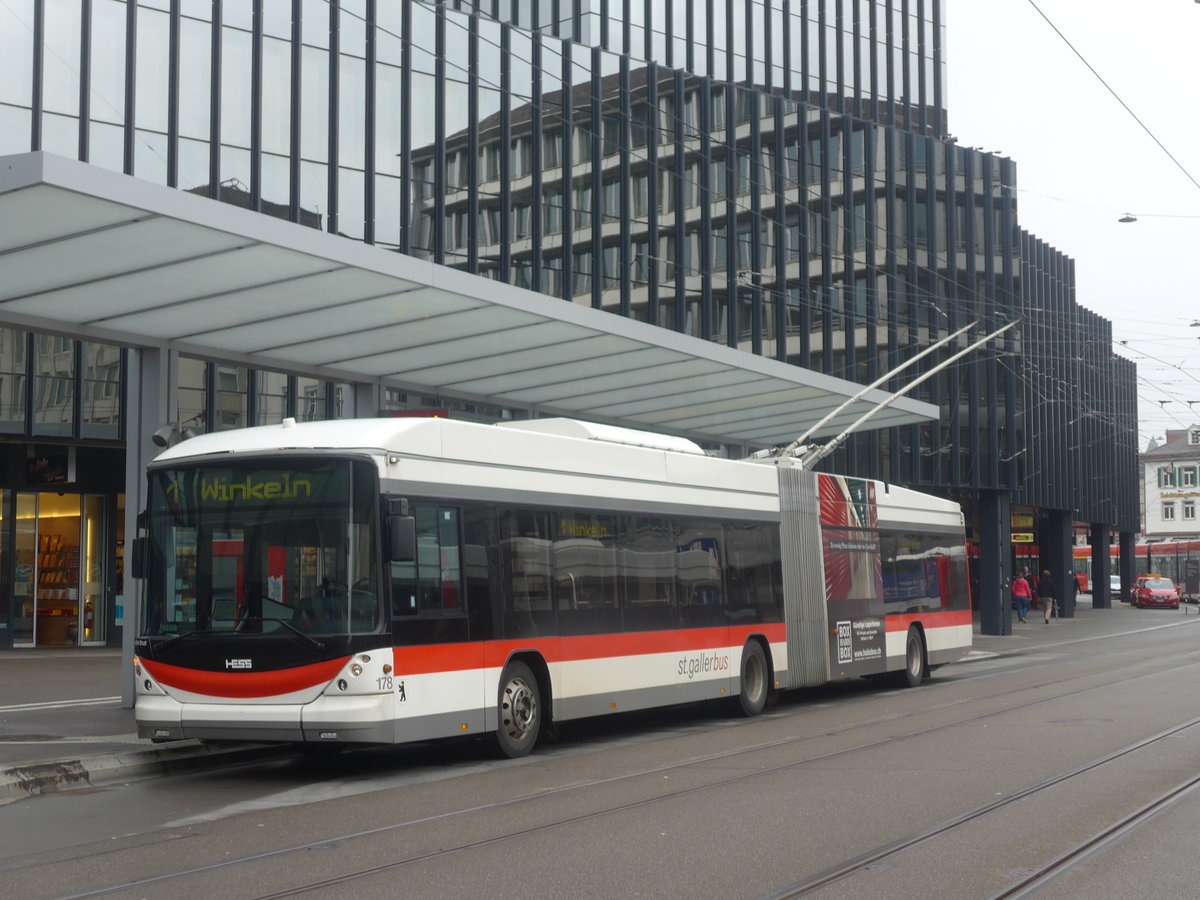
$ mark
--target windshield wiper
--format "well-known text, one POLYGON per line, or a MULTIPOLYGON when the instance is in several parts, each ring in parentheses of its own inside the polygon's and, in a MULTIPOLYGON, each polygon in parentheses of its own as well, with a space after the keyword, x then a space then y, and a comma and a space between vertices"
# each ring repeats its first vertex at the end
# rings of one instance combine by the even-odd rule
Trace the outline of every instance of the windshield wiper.
MULTIPOLYGON (((251 621, 266 622, 274 622, 282 625, 320 651, 324 651, 325 647, 324 643, 317 640, 306 634, 289 621, 281 618, 269 617, 246 617, 241 620, 243 625, 247 622, 251 621)), ((239 626, 239 632, 242 626, 239 626)))
POLYGON ((178 633, 166 636, 156 647, 160 650, 173 645, 177 642, 185 639, 194 637, 201 634, 210 634, 213 632, 207 631, 193 630, 191 631, 178 633))

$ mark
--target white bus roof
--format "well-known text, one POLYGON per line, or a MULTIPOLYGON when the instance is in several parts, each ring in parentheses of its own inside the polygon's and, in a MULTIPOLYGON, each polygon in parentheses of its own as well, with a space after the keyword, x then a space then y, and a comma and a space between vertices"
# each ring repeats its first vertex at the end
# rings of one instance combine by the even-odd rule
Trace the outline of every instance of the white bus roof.
MULTIPOLYGON (((738 461, 707 457, 699 446, 685 439, 568 419, 544 419, 486 425, 450 419, 400 417, 332 420, 251 427, 195 436, 163 451, 152 465, 228 454, 277 452, 281 450, 328 450, 357 451, 398 456, 419 468, 405 477, 443 483, 489 487, 508 482, 563 495, 588 494, 645 499, 651 486, 683 489, 677 499, 687 505, 732 507, 778 513, 779 507, 776 467, 799 466, 793 459, 738 461), (536 486, 527 480, 536 472, 546 473, 536 486)), ((913 490, 877 482, 876 499, 881 527, 897 527, 916 519, 950 528, 961 527, 961 511, 958 503, 913 490)))
POLYGON ((738 509, 756 515, 777 516, 779 509, 777 475, 765 467, 706 456, 694 443, 656 435, 584 423, 541 420, 549 428, 525 428, 479 424, 443 418, 394 418, 339 420, 254 427, 197 436, 169 448, 156 458, 151 466, 244 453, 268 453, 289 450, 328 450, 368 452, 380 457, 381 476, 408 491, 441 484, 451 490, 446 496, 482 496, 504 491, 564 500, 589 496, 615 508, 634 500, 700 510, 738 509))
POLYGON ((503 422, 497 423, 498 427, 622 444, 700 455, 706 452, 696 443, 686 438, 664 435, 627 428, 566 418, 557 417, 503 422))
POLYGON ((565 418, 551 418, 504 422, 488 425, 435 417, 397 417, 393 418, 345 419, 298 423, 289 419, 280 424, 235 429, 198 435, 166 449, 155 458, 155 462, 214 454, 266 451, 285 449, 352 449, 394 451, 411 444, 420 432, 450 432, 453 438, 463 438, 462 429, 475 430, 478 440, 490 442, 498 438, 493 429, 501 429, 680 453, 705 456, 704 450, 692 441, 684 438, 565 418))

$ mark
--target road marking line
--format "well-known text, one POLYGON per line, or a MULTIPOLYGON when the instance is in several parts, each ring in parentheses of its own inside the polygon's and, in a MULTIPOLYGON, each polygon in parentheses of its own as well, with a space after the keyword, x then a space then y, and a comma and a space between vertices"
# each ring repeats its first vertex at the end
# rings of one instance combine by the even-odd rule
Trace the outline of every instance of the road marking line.
POLYGON ((2 706, 0 706, 0 712, 9 712, 39 710, 49 710, 74 707, 106 705, 118 702, 122 699, 118 696, 113 697, 93 698, 74 700, 60 700, 2 706))

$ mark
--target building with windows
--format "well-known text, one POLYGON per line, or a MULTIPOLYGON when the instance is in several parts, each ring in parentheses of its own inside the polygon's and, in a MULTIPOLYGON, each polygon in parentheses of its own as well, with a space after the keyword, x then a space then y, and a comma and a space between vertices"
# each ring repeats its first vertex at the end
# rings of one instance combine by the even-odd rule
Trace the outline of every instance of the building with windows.
MULTIPOLYGON (((121 563, 151 433, 166 422, 182 434, 278 421, 435 410, 485 421, 562 414, 689 437, 727 456, 788 443, 840 401, 914 359, 862 402, 875 404, 920 378, 920 384, 820 464, 828 469, 880 478, 961 501, 975 553, 976 599, 985 631, 1004 632, 1013 532, 1030 533, 1042 566, 1066 572, 1077 522, 1105 549, 1113 533, 1131 548, 1138 521, 1135 367, 1112 354, 1110 324, 1077 302, 1071 258, 1018 227, 1015 162, 957 145, 947 129, 941 0, 500 0, 378 3, 373 0, 93 0, 77 5, 11 0, 0 10, 0 220, 22 225, 0 229, 0 459, 0 645, 116 641, 128 587, 121 563), (983 347, 937 369, 955 351, 998 331, 983 347), (59 588, 48 549, 63 546, 59 588), (947 347, 917 359, 919 352, 959 331, 947 347), (81 627, 89 597, 97 626, 81 627)), ((857 403, 813 437, 827 441, 860 416, 857 403)))
POLYGON ((1142 532, 1146 539, 1175 537, 1182 538, 1200 538, 1200 522, 1197 518, 1197 507, 1200 500, 1200 425, 1193 425, 1186 429, 1168 430, 1161 445, 1153 442, 1140 457, 1143 473, 1143 499, 1144 521, 1142 532))

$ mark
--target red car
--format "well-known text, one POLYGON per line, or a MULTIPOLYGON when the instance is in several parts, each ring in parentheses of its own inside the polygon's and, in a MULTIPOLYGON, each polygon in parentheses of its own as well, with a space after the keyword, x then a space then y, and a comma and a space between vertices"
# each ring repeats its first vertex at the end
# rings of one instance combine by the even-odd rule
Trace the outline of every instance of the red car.
POLYGON ((1132 605, 1138 608, 1154 607, 1179 608, 1179 595, 1173 582, 1169 579, 1159 576, 1139 576, 1136 581, 1132 593, 1132 605))

